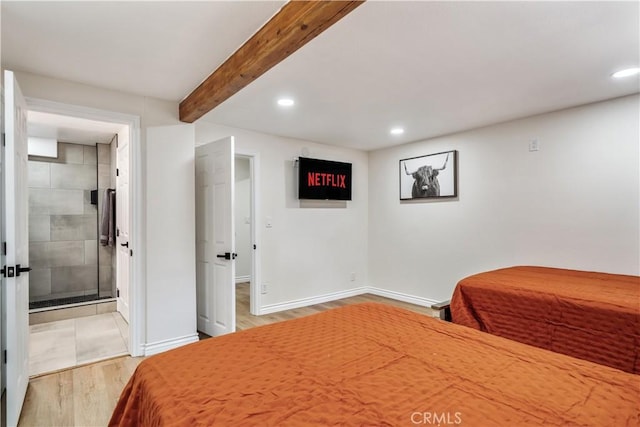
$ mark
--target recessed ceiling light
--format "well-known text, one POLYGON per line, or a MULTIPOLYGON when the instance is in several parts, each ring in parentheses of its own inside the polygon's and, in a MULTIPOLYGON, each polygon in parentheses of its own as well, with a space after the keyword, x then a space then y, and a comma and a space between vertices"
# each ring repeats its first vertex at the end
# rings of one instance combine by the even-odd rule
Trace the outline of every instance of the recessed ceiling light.
POLYGON ((630 69, 626 69, 618 71, 611 75, 615 78, 620 78, 627 77, 639 74, 640 72, 640 68, 628 68, 630 69))
POLYGON ((279 106, 286 107, 290 107, 294 105, 295 103, 293 99, 289 98, 279 98, 277 102, 279 106))
POLYGON ((391 129, 390 132, 393 135, 399 135, 404 133, 404 129, 400 127, 396 127, 391 129))

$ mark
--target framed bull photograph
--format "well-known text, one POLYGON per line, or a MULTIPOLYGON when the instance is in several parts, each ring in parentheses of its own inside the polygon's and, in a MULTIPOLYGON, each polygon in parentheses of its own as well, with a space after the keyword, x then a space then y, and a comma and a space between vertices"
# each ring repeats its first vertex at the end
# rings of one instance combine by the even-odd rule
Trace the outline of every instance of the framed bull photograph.
POLYGON ((457 151, 453 150, 451 151, 438 153, 417 157, 400 160, 399 164, 400 186, 400 200, 431 199, 457 197, 457 151))

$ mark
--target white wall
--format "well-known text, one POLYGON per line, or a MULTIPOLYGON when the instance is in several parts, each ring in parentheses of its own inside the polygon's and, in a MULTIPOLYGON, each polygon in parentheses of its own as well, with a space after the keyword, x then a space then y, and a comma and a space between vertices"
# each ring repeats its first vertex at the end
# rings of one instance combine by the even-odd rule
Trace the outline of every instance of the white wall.
MULTIPOLYGON (((432 300, 448 299, 457 281, 464 276, 489 269, 518 264, 532 264, 640 275, 639 155, 639 100, 637 95, 369 153, 220 126, 200 121, 195 127, 197 145, 233 134, 239 149, 259 154, 261 169, 257 180, 261 215, 257 218, 263 282, 270 284, 261 302, 264 308, 326 295, 337 295, 366 285, 432 300), (459 150, 459 200, 415 203, 399 203, 398 160, 452 149, 459 150), (353 163, 353 202, 303 202, 297 201, 294 161, 305 147, 309 156, 353 163), (530 153, 526 147, 531 138, 540 140, 540 151, 530 153), (272 219, 273 228, 266 228, 267 217, 272 219), (349 280, 353 271, 356 281, 349 280)), ((163 171, 162 163, 171 159, 160 152, 167 147, 146 146, 146 127, 178 124, 177 104, 24 73, 15 73, 26 96, 141 116, 143 189, 163 171), (152 172, 146 172, 148 159, 153 162, 152 172)), ((173 294, 196 289, 191 279, 180 281, 163 276, 163 261, 174 248, 168 246, 159 248, 142 266, 155 282, 145 284, 147 295, 159 296, 148 305, 144 341, 151 344, 194 333, 195 302, 172 301, 173 294), (166 315, 176 319, 177 329, 165 330, 162 323, 147 320, 166 315)), ((174 210, 143 211, 143 216, 160 215, 156 221, 186 228, 176 234, 180 247, 195 247, 190 225, 171 221, 174 210)), ((193 190, 185 181, 162 195, 174 205, 193 203, 193 190)), ((193 263, 183 266, 186 279, 192 277, 193 263)), ((177 155, 182 158, 194 147, 182 147, 177 155)), ((183 170, 184 176, 193 176, 192 165, 183 170)))
POLYGON ((514 265, 539 265, 636 275, 640 274, 639 97, 635 95, 614 100, 537 116, 434 139, 372 152, 369 158, 369 283, 373 286, 434 300, 448 300, 458 280, 473 273, 514 265), (399 160, 448 150, 459 150, 459 196, 457 200, 421 202, 399 202, 399 160), (528 141, 535 138, 539 140, 540 152, 528 152, 528 141))
POLYGON ((195 238, 191 222, 180 221, 184 206, 192 206, 194 199, 194 186, 188 184, 193 181, 193 146, 186 144, 169 147, 162 145, 147 144, 146 134, 148 127, 179 124, 177 103, 104 89, 73 82, 55 79, 17 71, 16 76, 25 96, 68 104, 139 116, 141 125, 141 170, 137 171, 142 180, 138 202, 141 206, 143 222, 152 215, 154 220, 148 231, 143 225, 141 241, 134 244, 134 256, 140 256, 149 246, 148 235, 163 233, 165 229, 154 229, 152 224, 171 224, 173 243, 157 246, 143 258, 141 265, 143 277, 153 277, 152 281, 133 284, 145 288, 146 316, 142 321, 145 327, 142 331, 142 344, 153 347, 155 351, 170 347, 175 340, 187 336, 195 336, 195 263, 171 257, 177 253, 175 248, 195 248, 195 238), (182 185, 173 185, 149 195, 162 209, 151 207, 152 211, 147 212, 146 200, 149 183, 160 183, 169 172, 176 171, 176 164, 172 155, 181 160, 179 175, 176 179, 182 185), (161 318, 170 319, 173 326, 168 329, 164 322, 156 321, 161 318), (166 259, 175 259, 168 276, 166 259), (147 170, 148 161, 152 167, 147 170), (186 162, 187 157, 191 158, 191 162, 186 162))
POLYGON ((148 139, 146 177, 146 238, 147 294, 146 298, 147 312, 147 343, 161 343, 166 340, 192 336, 196 330, 195 221, 195 160, 193 147, 187 147, 194 142, 194 125, 180 125, 147 128, 148 139))
POLYGON ((178 104, 173 102, 110 90, 68 81, 46 77, 24 72, 15 72, 16 77, 22 89, 25 96, 58 102, 127 114, 137 115, 141 117, 142 132, 149 126, 179 124, 178 113, 178 104))
POLYGON ((251 274, 251 228, 250 222, 251 213, 250 162, 248 158, 235 157, 235 216, 236 252, 238 256, 236 259, 236 281, 247 281, 251 274))
POLYGON ((258 244, 262 259, 261 269, 263 282, 268 283, 268 293, 262 296, 261 307, 272 306, 314 297, 337 293, 363 286, 367 284, 368 176, 368 155, 364 152, 226 127, 200 121, 196 125, 196 143, 200 145, 231 135, 235 137, 237 149, 258 153, 260 160, 260 174, 256 179, 260 200, 260 215, 256 221, 260 238, 258 244), (353 200, 348 202, 331 202, 306 203, 297 200, 294 161, 306 146, 310 157, 353 163, 353 200), (266 228, 267 217, 272 219, 273 228, 266 228), (357 276, 354 282, 349 279, 352 272, 357 276))

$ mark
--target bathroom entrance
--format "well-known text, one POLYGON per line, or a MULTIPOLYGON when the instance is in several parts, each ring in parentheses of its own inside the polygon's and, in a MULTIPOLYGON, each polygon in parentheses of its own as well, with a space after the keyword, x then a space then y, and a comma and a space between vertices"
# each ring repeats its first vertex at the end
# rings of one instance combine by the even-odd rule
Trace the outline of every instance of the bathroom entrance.
POLYGON ((29 375, 33 376, 129 353, 129 329, 126 315, 118 312, 118 224, 123 211, 117 209, 117 188, 119 184, 118 153, 123 137, 128 138, 129 128, 121 124, 101 122, 46 112, 30 111, 28 121, 29 150, 28 163, 29 217, 29 250, 31 271, 29 277, 29 320, 30 336, 29 375))

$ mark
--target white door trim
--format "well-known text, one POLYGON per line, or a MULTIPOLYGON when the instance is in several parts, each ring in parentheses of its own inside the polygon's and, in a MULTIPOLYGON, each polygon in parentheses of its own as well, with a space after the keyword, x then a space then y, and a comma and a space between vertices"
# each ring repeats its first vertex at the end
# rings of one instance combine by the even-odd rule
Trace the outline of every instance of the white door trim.
POLYGON ((257 177, 260 177, 260 158, 259 153, 252 151, 236 147, 235 154, 236 157, 248 158, 250 165, 250 188, 251 208, 250 212, 251 226, 251 242, 257 246, 255 250, 251 249, 252 255, 252 262, 250 286, 250 313, 253 315, 261 315, 262 311, 260 286, 261 282, 261 255, 260 227, 258 227, 258 218, 260 218, 260 195, 257 177))
POLYGON ((65 115, 75 117, 121 124, 129 126, 131 150, 130 192, 131 208, 132 212, 131 225, 133 232, 131 236, 130 246, 134 252, 131 266, 130 299, 129 349, 132 356, 140 356, 144 354, 144 346, 146 325, 145 300, 145 290, 146 286, 144 264, 145 251, 144 244, 143 209, 142 162, 140 120, 139 116, 40 99, 25 97, 29 110, 65 115))

